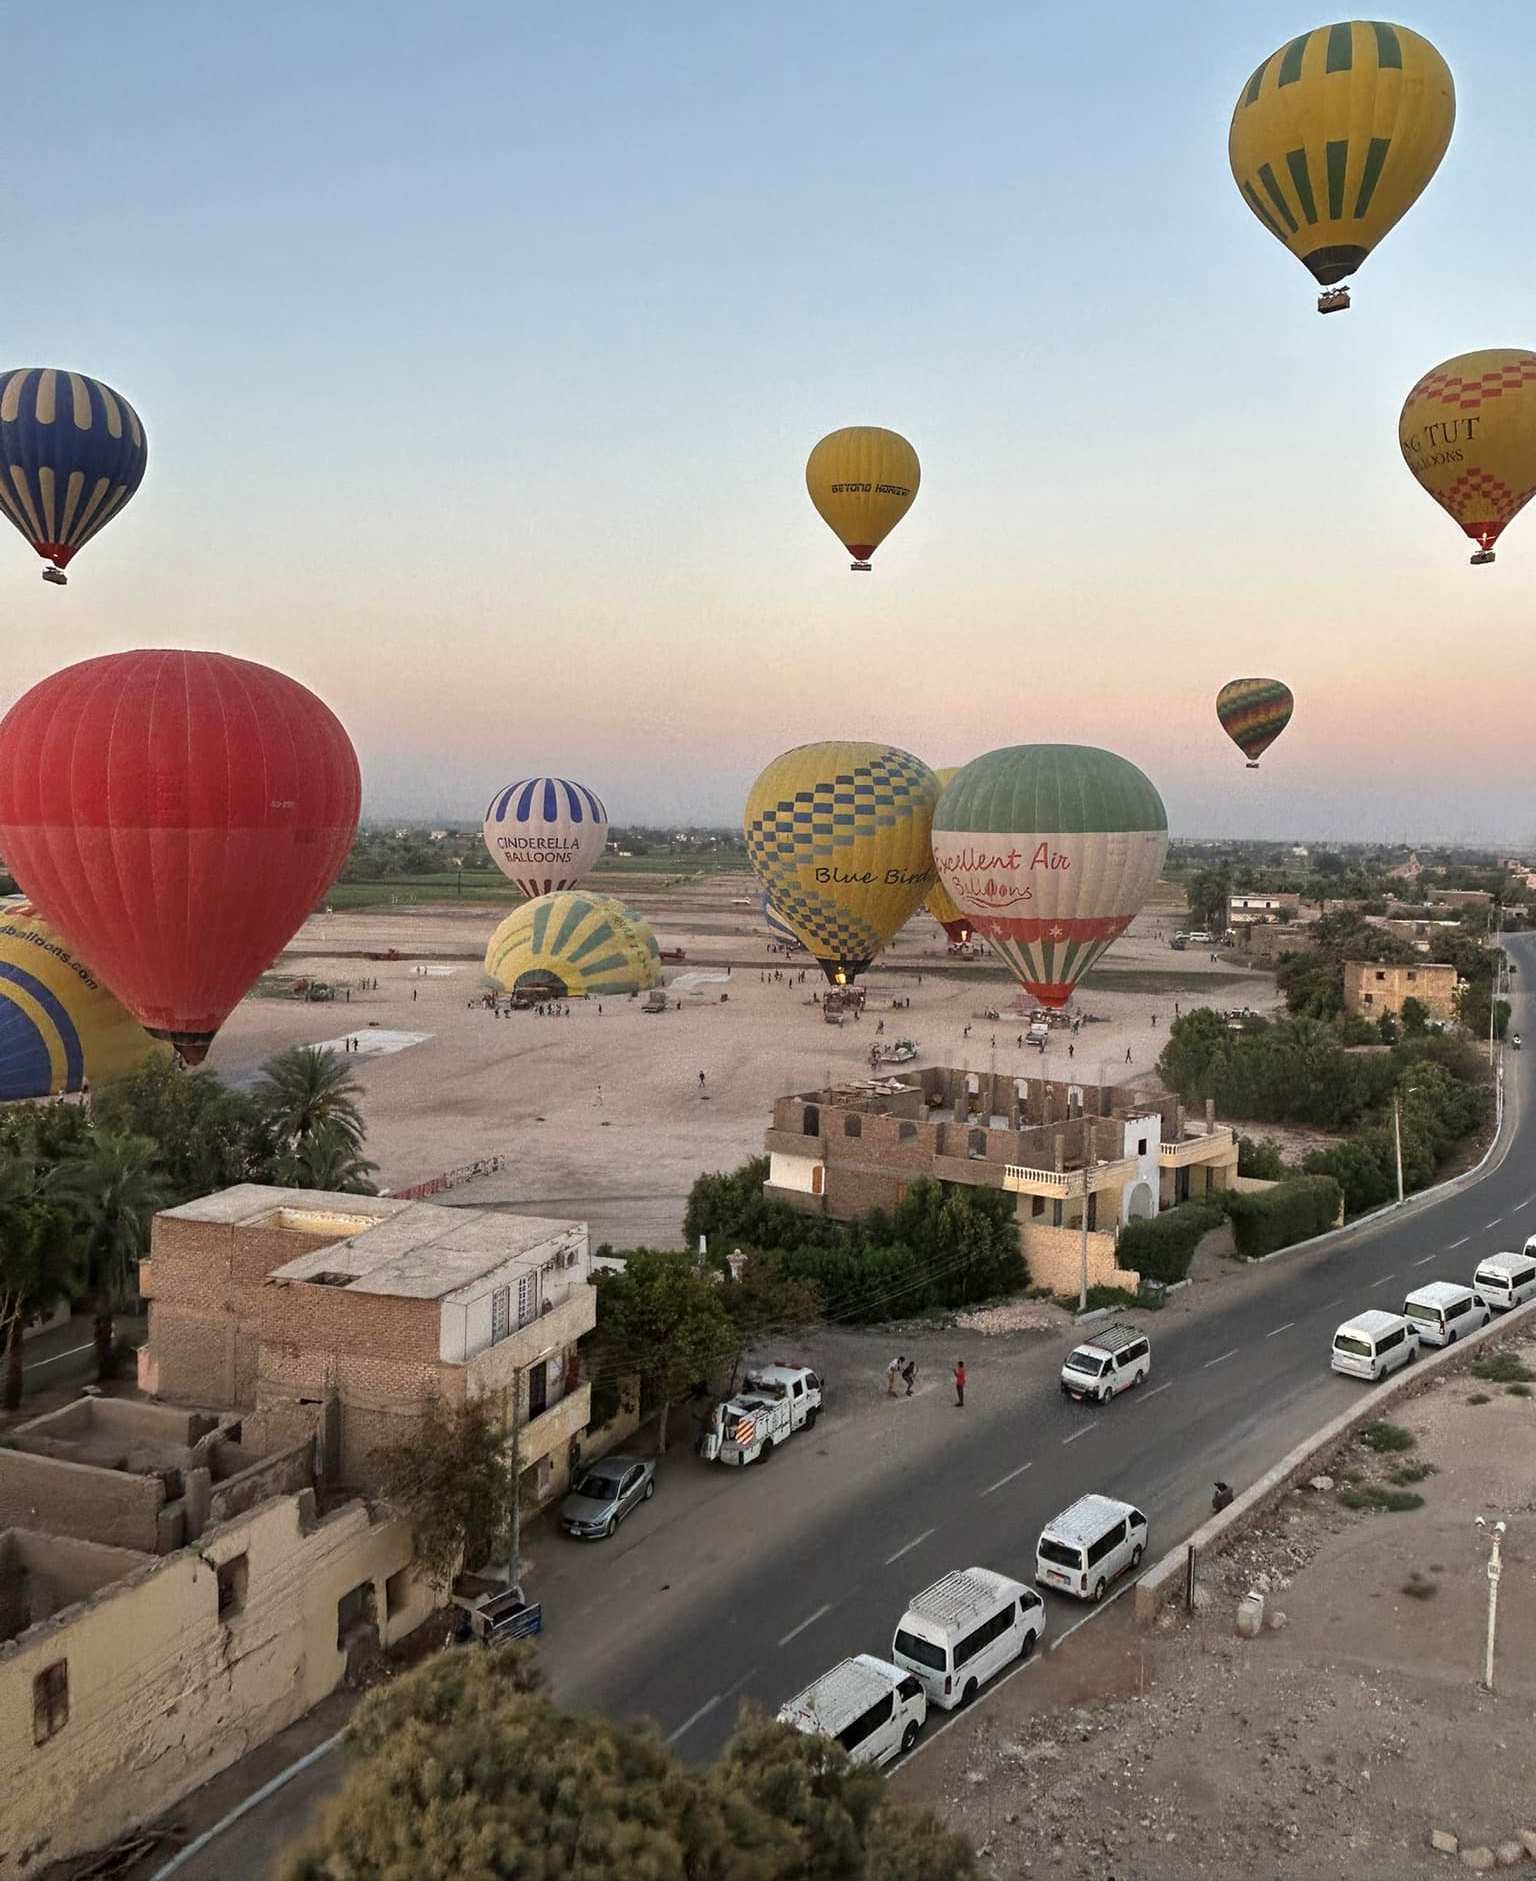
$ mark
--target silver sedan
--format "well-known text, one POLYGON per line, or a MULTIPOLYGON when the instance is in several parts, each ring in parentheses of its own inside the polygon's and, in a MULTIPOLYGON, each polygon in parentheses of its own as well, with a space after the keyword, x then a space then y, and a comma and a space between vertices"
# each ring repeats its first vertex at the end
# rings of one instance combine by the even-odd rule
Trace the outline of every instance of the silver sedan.
POLYGON ((655 1460, 621 1455, 608 1455, 583 1470, 560 1505, 557 1518, 565 1532, 580 1539, 602 1540, 611 1537, 621 1520, 642 1501, 650 1499, 655 1490, 655 1460))

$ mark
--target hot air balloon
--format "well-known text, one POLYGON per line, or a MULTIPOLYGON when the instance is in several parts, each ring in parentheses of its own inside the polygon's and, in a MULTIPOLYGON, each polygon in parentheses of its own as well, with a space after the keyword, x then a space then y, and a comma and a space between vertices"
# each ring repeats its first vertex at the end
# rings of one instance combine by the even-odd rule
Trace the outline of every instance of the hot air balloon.
POLYGON ((607 812, 601 800, 588 787, 559 777, 533 777, 514 782, 497 793, 488 807, 483 827, 485 845, 498 866, 527 896, 534 897, 575 887, 590 873, 605 851, 608 828, 607 812))
POLYGON ((0 855, 35 906, 155 1037, 169 1041, 188 1064, 201 1062, 218 1027, 336 878, 355 835, 361 791, 357 759, 342 724, 313 692, 267 667, 216 653, 149 650, 103 656, 68 667, 33 686, 0 721, 0 855))
POLYGON ((775 941, 799 951, 803 951, 803 944, 795 930, 778 912, 765 891, 761 896, 761 912, 766 927, 775 941))
POLYGON ((532 991, 553 998, 621 996, 655 987, 660 981, 659 949, 649 924, 613 899, 578 890, 541 896, 520 906, 498 926, 487 947, 484 972, 503 992, 532 991))
POLYGON ((1268 678, 1250 677, 1231 680, 1221 687, 1216 700, 1216 713, 1222 728, 1248 759, 1248 768, 1258 768, 1258 759, 1286 728, 1293 714, 1295 697, 1283 682, 1268 678))
POLYGON ((103 383, 82 374, 46 368, 0 370, 0 508, 50 566, 43 571, 43 580, 65 586, 64 569, 75 553, 131 499, 144 477, 148 451, 142 424, 128 401, 103 383))
POLYGON ((827 435, 814 447, 806 464, 806 484, 813 506, 854 558, 851 566, 855 572, 869 572, 873 552, 907 512, 918 491, 921 473, 917 455, 907 440, 891 430, 862 426, 843 428, 827 435))
MULTIPOLYGON (((924 901, 924 907, 941 925, 951 947, 966 946, 972 938, 973 924, 970 916, 958 908, 948 890, 936 874, 934 884, 924 901)), ((935 775, 941 792, 956 775, 958 767, 946 767, 936 771, 935 775)))
POLYGON ((933 882, 933 862, 928 845, 937 781, 926 765, 905 751, 875 743, 831 742, 796 747, 772 761, 751 787, 743 819, 748 857, 774 906, 835 985, 850 982, 911 916, 933 882))
POLYGON ((1455 118, 1454 82, 1444 59, 1428 41, 1406 28, 1381 22, 1353 21, 1307 31, 1268 57, 1253 75, 1237 101, 1228 138, 1232 173, 1253 214, 1305 265, 1322 288, 1319 311, 1338 312, 1349 305, 1349 289, 1338 285, 1359 268, 1370 252, 1407 212, 1432 178, 1448 146, 1455 118))
POLYGON ((1476 566, 1495 560, 1493 545, 1505 527, 1536 493, 1536 353, 1518 349, 1494 349, 1464 354, 1445 361, 1423 377, 1409 394, 1400 416, 1400 445, 1407 465, 1417 480, 1479 546, 1469 560, 1476 566))
POLYGON ((170 1059, 170 1048, 152 1038, 24 898, 0 909, 0 1101, 37 1100, 90 1087, 97 1090, 159 1058, 170 1059))
POLYGON ((1129 925, 1156 881, 1167 849, 1167 817, 1157 790, 1135 765, 1104 749, 1068 745, 1025 745, 993 751, 964 766, 944 792, 935 814, 932 843, 937 870, 959 907, 973 914, 977 931, 998 949, 1026 989, 1046 1006, 1064 1007, 1078 981, 1129 925))

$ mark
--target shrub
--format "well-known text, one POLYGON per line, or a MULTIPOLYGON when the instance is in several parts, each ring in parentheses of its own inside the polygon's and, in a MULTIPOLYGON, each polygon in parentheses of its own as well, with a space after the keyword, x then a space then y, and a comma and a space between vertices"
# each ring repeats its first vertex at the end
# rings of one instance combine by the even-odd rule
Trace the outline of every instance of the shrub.
POLYGON ((1244 1177, 1280 1181, 1292 1173, 1277 1145, 1270 1140, 1256 1140, 1240 1135, 1237 1140, 1238 1156, 1237 1173, 1244 1177))
POLYGON ((1536 1376, 1514 1352, 1499 1351, 1482 1355, 1473 1362, 1471 1369, 1473 1375, 1482 1380, 1499 1384, 1530 1383, 1536 1376))
POLYGON ((1422 1601, 1433 1598, 1439 1591, 1436 1583, 1420 1575, 1415 1569, 1401 1589, 1403 1594, 1422 1601))
POLYGON ((1422 1481, 1435 1472, 1435 1466, 1421 1459, 1417 1459, 1398 1466, 1390 1474, 1390 1481, 1397 1486, 1406 1486, 1422 1481))
POLYGON ((1325 1231, 1336 1222, 1343 1196, 1339 1183, 1329 1175, 1309 1175, 1288 1180, 1261 1194, 1232 1195, 1228 1199, 1228 1212, 1232 1220, 1236 1250, 1240 1257, 1251 1260, 1325 1231))
POLYGON ((1400 1489, 1391 1489, 1375 1484, 1347 1486, 1339 1490, 1338 1498, 1342 1505, 1351 1510, 1377 1512, 1407 1512, 1423 1506, 1424 1498, 1413 1491, 1400 1489))
POLYGON ((1171 1284, 1185 1278, 1195 1247, 1207 1232, 1223 1223, 1224 1209, 1209 1202, 1189 1201, 1149 1219, 1134 1221, 1121 1231, 1116 1250, 1117 1264, 1138 1274, 1142 1279, 1171 1284))
POLYGON ((1363 1446, 1378 1454, 1384 1454, 1405 1451, 1414 1447, 1416 1442, 1415 1436, 1405 1428, 1389 1422, 1377 1421, 1366 1426, 1359 1435, 1363 1446))
POLYGON ((1087 1291, 1087 1311, 1093 1311, 1106 1308, 1135 1307, 1139 1303, 1136 1295, 1124 1289, 1112 1286, 1094 1286, 1087 1291))
POLYGON ((1482 1405, 1492 1401, 1490 1395, 1485 1393, 1473 1393, 1464 1401, 1470 1406, 1482 1405))
POLYGON ((1506 1395, 1521 1397, 1532 1397, 1532 1389, 1530 1385, 1519 1383, 1515 1383, 1506 1386, 1506 1395))

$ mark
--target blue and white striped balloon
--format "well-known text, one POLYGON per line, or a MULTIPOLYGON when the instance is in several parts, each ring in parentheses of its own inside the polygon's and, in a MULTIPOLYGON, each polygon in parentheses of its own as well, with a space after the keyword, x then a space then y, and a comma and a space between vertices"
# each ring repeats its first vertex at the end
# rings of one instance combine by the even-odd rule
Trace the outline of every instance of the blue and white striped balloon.
POLYGON ((607 812, 600 798, 584 785, 559 777, 532 777, 511 783, 493 797, 484 820, 484 841, 497 866, 530 897, 572 889, 590 873, 605 850, 608 828, 607 812))
POLYGON ((148 450, 142 424, 130 404, 106 384, 78 373, 40 367, 0 371, 0 510, 52 566, 44 571, 44 578, 62 586, 67 562, 131 499, 143 478, 148 450))

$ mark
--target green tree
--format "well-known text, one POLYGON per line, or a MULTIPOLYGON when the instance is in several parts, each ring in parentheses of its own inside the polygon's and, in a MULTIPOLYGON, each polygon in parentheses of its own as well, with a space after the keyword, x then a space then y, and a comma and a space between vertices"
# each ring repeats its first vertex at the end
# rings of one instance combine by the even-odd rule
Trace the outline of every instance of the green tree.
POLYGON ((239 1183, 273 1181, 275 1145, 272 1131, 252 1096, 230 1089, 211 1071, 188 1072, 177 1063, 160 1061, 101 1090, 93 1097, 90 1118, 95 1129, 114 1135, 147 1137, 157 1145, 157 1162, 164 1178, 168 1205, 173 1206, 239 1183))
POLYGON ((689 1254, 638 1248, 629 1255, 623 1270, 602 1270, 593 1277, 598 1293, 595 1346, 602 1370, 613 1376, 639 1375, 643 1386, 660 1398, 656 1454, 665 1454, 670 1405, 695 1385, 731 1367, 738 1349, 738 1331, 725 1304, 718 1276, 697 1266, 689 1254))
POLYGON ((1195 926, 1221 936, 1227 929, 1228 901, 1232 891, 1231 872, 1226 867, 1201 869, 1191 875, 1185 885, 1187 907, 1195 926))
POLYGON ((153 1215, 167 1203, 167 1187, 157 1168, 157 1146, 148 1138, 99 1132, 58 1166, 51 1189, 72 1214, 79 1229, 81 1251, 95 1306, 94 1334, 98 1380, 105 1381, 113 1374, 114 1317, 136 1293, 137 1265, 147 1251, 153 1215))
POLYGON ((800 1278, 788 1272, 783 1255, 776 1253, 747 1253, 739 1264, 739 1272, 722 1287, 721 1298, 737 1333, 737 1349, 734 1371, 749 1350, 771 1336, 800 1331, 816 1323, 823 1314, 823 1294, 816 1282, 800 1278))
POLYGON ((349 1145, 360 1153, 366 1132, 358 1101, 363 1093, 345 1059, 332 1051, 312 1046, 295 1046, 269 1060, 252 1094, 278 1145, 279 1157, 299 1158, 321 1136, 349 1145))
POLYGON ((1417 998, 1410 996, 1403 1001, 1400 1017, 1404 1036, 1412 1038, 1425 1036, 1429 1029, 1430 1012, 1427 1006, 1417 998))
POLYGON ((342 1130, 328 1122, 321 1125, 295 1147, 283 1152, 274 1164, 274 1180, 288 1186, 340 1193, 376 1194, 376 1187, 370 1179, 378 1166, 361 1155, 357 1147, 342 1130))
POLYGON ((505 1557, 508 1551, 515 1484, 501 1412, 496 1400, 484 1397, 456 1407, 435 1396, 428 1398, 397 1439, 375 1457, 382 1495, 412 1524, 415 1560, 438 1589, 449 1588, 463 1563, 473 1567, 505 1557))
POLYGON ((81 1249, 71 1220, 50 1189, 49 1170, 27 1151, 0 1154, 0 1340, 6 1352, 2 1407, 11 1412, 20 1405, 23 1386, 23 1332, 29 1319, 71 1297, 81 1280, 81 1249))

